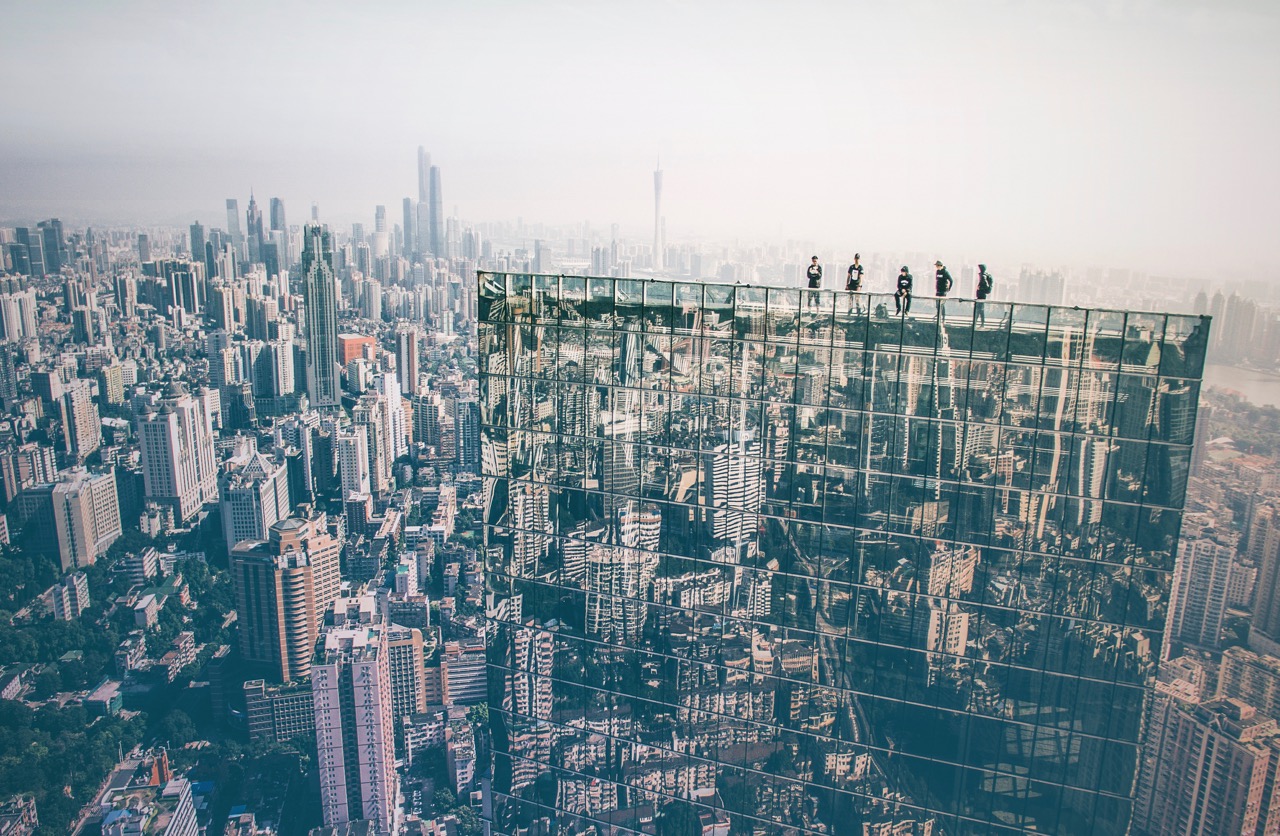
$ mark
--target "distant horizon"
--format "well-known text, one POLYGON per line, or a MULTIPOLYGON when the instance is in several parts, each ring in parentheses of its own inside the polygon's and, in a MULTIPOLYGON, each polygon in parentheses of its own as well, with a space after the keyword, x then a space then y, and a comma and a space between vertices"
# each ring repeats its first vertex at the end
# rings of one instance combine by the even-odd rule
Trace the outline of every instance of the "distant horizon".
POLYGON ((974 247, 1009 262, 1102 264, 1160 274, 1276 277, 1273 240, 1280 223, 1280 159, 1273 147, 1280 128, 1280 6, 1256 0, 1022 2, 908 0, 884 9, 802 2, 782 13, 770 4, 584 3, 568 0, 553 5, 488 2, 462 7, 353 8, 335 4, 223 4, 171 13, 150 3, 70 3, 53 27, 41 6, 15 6, 0 33, 0 65, 10 78, 30 80, 0 90, 0 218, 56 214, 108 224, 174 224, 217 218, 226 196, 281 196, 292 216, 304 218, 313 199, 335 225, 367 217, 382 203, 394 223, 403 197, 416 197, 416 149, 422 144, 442 171, 445 214, 473 220, 523 217, 527 222, 619 224, 638 239, 652 236, 652 169, 662 159, 667 240, 811 240, 842 248, 956 251, 974 247), (342 59, 364 45, 359 66, 342 59))
MULTIPOLYGON (((879 255, 927 254, 958 265, 985 261, 1001 265, 1006 272, 1010 264, 1042 270, 1084 271, 1091 269, 1120 270, 1187 281, 1206 280, 1218 283, 1245 283, 1266 279, 1261 275, 1241 275, 1237 268, 1199 269, 1163 269, 1144 263, 1058 258, 1032 253, 1006 255, 993 250, 984 250, 982 255, 972 255, 974 247, 960 252, 945 252, 922 245, 873 246, 872 242, 824 241, 798 235, 787 236, 767 231, 728 233, 722 235, 700 234, 693 230, 674 233, 668 225, 666 243, 670 246, 811 246, 824 254, 848 251, 879 255)), ((225 200, 230 196, 217 199, 217 205, 212 209, 169 212, 156 209, 150 218, 89 216, 82 211, 66 211, 66 204, 54 202, 19 213, 0 210, 0 228, 30 225, 49 218, 59 218, 69 230, 93 227, 112 229, 168 228, 182 233, 194 222, 200 222, 208 229, 226 229, 225 200)), ((523 223, 528 226, 541 225, 554 230, 589 223, 594 232, 607 233, 613 223, 618 223, 621 238, 642 246, 651 245, 652 221, 645 225, 593 219, 548 220, 526 216, 498 218, 455 216, 446 198, 446 217, 459 219, 467 225, 523 223)), ((351 224, 360 223, 371 233, 376 205, 386 205, 389 229, 401 225, 403 195, 398 201, 368 204, 367 212, 351 207, 339 213, 328 213, 325 202, 319 200, 320 222, 349 236, 351 224)), ((298 227, 310 222, 311 202, 292 202, 284 197, 287 224, 298 227)), ((264 215, 273 195, 253 189, 264 215)), ((234 196, 239 202, 241 230, 249 194, 247 190, 243 196, 234 196)), ((530 245, 541 239, 531 234, 524 239, 530 245)), ((447 171, 444 192, 448 195, 447 171)))

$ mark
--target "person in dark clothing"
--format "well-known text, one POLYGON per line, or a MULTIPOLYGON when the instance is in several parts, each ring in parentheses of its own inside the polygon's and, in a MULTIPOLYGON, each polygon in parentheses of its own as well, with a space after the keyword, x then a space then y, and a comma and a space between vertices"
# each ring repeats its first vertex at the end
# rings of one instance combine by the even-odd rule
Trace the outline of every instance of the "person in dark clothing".
POLYGON ((993 288, 993 280, 991 275, 987 272, 987 268, 985 264, 978 264, 979 271, 978 278, 975 294, 977 300, 975 314, 984 326, 986 324, 984 300, 988 298, 993 288))
POLYGON ((808 286, 811 289, 820 289, 822 281, 822 267, 820 266, 818 256, 814 255, 812 259, 811 263, 807 270, 808 286))
POLYGON ((860 254, 855 253, 853 263, 849 266, 846 286, 846 290, 856 292, 861 290, 863 278, 864 269, 860 262, 860 254))
POLYGON ((903 265, 897 278, 897 289, 894 297, 897 314, 902 315, 909 313, 911 301, 913 282, 913 278, 909 271, 908 267, 903 265))
POLYGON ((953 285, 952 277, 947 269, 940 260, 935 262, 936 271, 935 275, 936 287, 936 296, 941 297, 946 297, 953 285))

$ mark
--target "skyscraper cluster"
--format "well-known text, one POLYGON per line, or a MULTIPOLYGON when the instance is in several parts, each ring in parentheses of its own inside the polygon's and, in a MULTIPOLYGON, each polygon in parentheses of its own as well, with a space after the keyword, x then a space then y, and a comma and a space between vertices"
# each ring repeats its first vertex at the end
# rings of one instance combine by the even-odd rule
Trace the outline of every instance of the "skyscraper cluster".
MULTIPOLYGON (((168 810, 237 808, 236 833, 269 827, 280 809, 327 833, 671 834, 1267 833, 1280 818, 1280 467, 1247 406, 1201 389, 1206 352, 1234 346, 1202 316, 1114 309, 1103 297, 1068 268, 999 271, 992 299, 918 297, 896 318, 886 293, 900 264, 933 265, 936 253, 866 253, 864 293, 797 290, 813 253, 840 257, 811 242, 667 242, 661 164, 654 172, 654 226, 477 222, 444 216, 440 168, 419 148, 416 197, 370 206, 350 224, 326 223, 317 205, 290 227, 281 198, 228 198, 225 221, 80 230, 53 219, 0 232, 0 542, 24 579, 9 591, 14 628, 93 636, 84 649, 15 641, 0 689, 44 718, 73 704, 94 716, 166 708, 145 733, 237 744, 236 768, 268 765, 300 792, 287 807, 230 785, 203 799, 206 752, 186 785, 138 784, 137 804, 84 817, 146 832, 168 810)), ((1264 307, 1239 295, 1203 304, 1269 335, 1264 307)), ((1148 277, 1115 274, 1115 286, 1150 300, 1148 277)), ((956 286, 973 280, 971 259, 955 258, 956 286)))

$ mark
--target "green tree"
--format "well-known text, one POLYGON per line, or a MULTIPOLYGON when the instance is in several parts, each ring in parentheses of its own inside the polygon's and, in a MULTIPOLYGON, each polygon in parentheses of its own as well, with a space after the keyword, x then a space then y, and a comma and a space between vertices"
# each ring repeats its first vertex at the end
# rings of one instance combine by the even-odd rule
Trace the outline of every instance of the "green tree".
POLYGON ((457 803, 457 799, 455 793, 446 787, 441 787, 434 792, 432 800, 433 810, 438 814, 442 814, 453 809, 457 803))
POLYGON ((156 729, 156 735, 159 740, 164 741, 172 748, 179 748, 198 738, 198 732, 193 722, 188 714, 180 709, 173 709, 161 720, 156 729))

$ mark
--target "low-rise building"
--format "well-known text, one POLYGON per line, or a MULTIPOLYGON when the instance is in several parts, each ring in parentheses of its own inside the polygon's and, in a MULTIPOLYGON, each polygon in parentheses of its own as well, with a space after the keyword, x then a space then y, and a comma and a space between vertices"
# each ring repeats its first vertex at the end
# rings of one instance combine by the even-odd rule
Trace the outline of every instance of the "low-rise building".
POLYGON ((428 749, 445 745, 448 718, 446 710, 442 707, 436 707, 423 713, 416 714, 403 718, 402 733, 405 744, 405 753, 406 761, 411 767, 423 754, 428 749))
POLYGON ((87 806, 80 819, 76 834, 100 833, 104 836, 197 836, 200 832, 192 786, 186 778, 174 775, 164 749, 126 757, 110 775, 98 797, 87 806))
POLYGON ((310 682, 305 682, 269 687, 263 679, 245 681, 243 686, 248 734, 251 742, 270 741, 280 742, 299 737, 313 737, 315 733, 315 721, 310 682))
POLYGON ((31 836, 39 826, 35 797, 19 795, 14 797, 0 805, 0 836, 31 836))
POLYGON ((196 646, 193 633, 189 631, 182 631, 173 641, 170 649, 162 656, 157 665, 164 673, 168 682, 173 682, 181 671, 196 660, 196 646))
POLYGON ((135 625, 145 630, 153 629, 158 622, 159 602, 155 594, 148 593, 141 596, 133 606, 135 625))
POLYGON ((66 576, 51 589, 52 607, 55 618, 66 621, 71 621, 79 617, 90 605, 90 600, 87 576, 82 572, 74 572, 66 576))
POLYGON ((123 639, 115 652, 115 662, 118 673, 123 676, 130 671, 138 669, 146 658, 146 644, 145 635, 140 629, 130 633, 123 639))
POLYGON ((460 797, 470 789, 475 776, 476 752, 474 730, 464 713, 456 717, 452 711, 445 731, 446 737, 446 760, 455 793, 460 797))
POLYGON ((117 714, 123 706, 123 698, 121 692, 121 682, 113 680, 105 680, 85 698, 85 708, 91 716, 108 716, 117 714))

